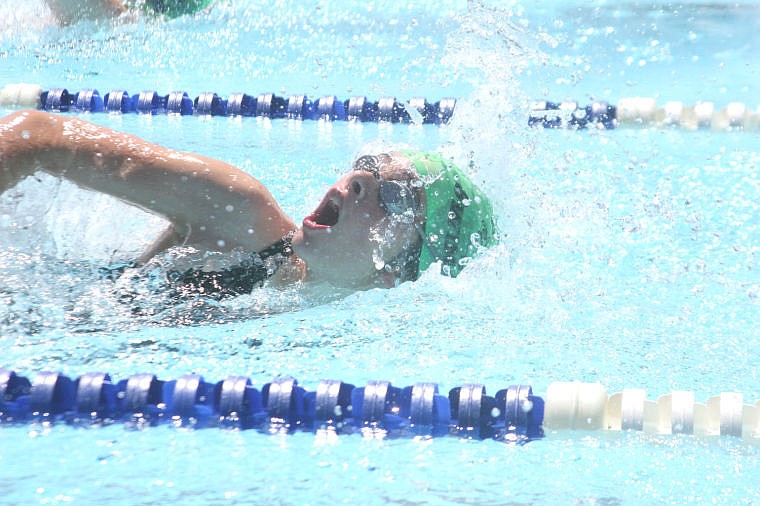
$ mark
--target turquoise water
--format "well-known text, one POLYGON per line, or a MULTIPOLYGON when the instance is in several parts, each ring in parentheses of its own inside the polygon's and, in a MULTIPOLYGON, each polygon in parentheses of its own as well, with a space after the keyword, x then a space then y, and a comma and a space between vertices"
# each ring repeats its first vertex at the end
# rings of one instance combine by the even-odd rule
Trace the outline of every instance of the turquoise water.
MULTIPOLYGON (((651 400, 674 389, 694 390, 698 402, 724 391, 743 392, 746 403, 758 400, 759 188, 757 133, 634 129, 600 132, 526 130, 527 104, 534 98, 591 100, 640 95, 666 100, 744 101, 754 109, 758 77, 758 10, 692 2, 665 9, 641 4, 568 6, 560 2, 506 9, 456 2, 407 8, 388 4, 305 5, 293 12, 232 2, 193 17, 100 26, 88 22, 62 29, 48 24, 41 4, 15 10, 0 46, 0 83, 33 82, 52 87, 171 91, 262 92, 412 97, 460 97, 454 122, 448 127, 275 121, 92 115, 92 120, 178 149, 196 151, 236 164, 267 183, 288 214, 298 219, 309 212, 362 146, 381 142, 439 150, 464 164, 472 158, 497 204, 504 240, 453 280, 429 272, 415 284, 325 299, 301 290, 263 290, 220 303, 201 300, 167 307, 159 297, 138 314, 96 270, 105 263, 131 257, 160 225, 156 220, 42 175, 0 197, 0 364, 26 374, 53 369, 73 375, 104 369, 118 379, 149 370, 168 380, 193 371, 214 382, 230 374, 248 375, 258 387, 279 375, 291 375, 312 391, 323 377, 361 384, 381 378, 401 387, 419 381, 437 381, 442 392, 466 382, 483 382, 491 393, 513 383, 529 383, 541 394, 552 381, 600 381, 612 393, 627 387, 645 387, 651 400)), ((561 432, 521 447, 454 439, 373 441, 354 436, 326 442, 306 433, 285 437, 246 432, 172 430, 166 426, 133 433, 116 426, 86 430, 59 425, 49 429, 25 426, 0 429, 0 503, 219 504, 409 503, 414 504, 749 504, 759 500, 757 448, 736 439, 620 433, 561 432)))

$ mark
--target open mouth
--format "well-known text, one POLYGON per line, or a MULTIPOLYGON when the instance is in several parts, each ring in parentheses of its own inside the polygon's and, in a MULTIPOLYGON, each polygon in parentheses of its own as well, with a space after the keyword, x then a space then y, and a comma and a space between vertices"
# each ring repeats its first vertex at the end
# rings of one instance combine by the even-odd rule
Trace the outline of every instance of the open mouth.
POLYGON ((313 213, 304 219, 304 226, 315 228, 327 228, 333 226, 337 223, 339 216, 339 207, 332 199, 325 199, 313 213))

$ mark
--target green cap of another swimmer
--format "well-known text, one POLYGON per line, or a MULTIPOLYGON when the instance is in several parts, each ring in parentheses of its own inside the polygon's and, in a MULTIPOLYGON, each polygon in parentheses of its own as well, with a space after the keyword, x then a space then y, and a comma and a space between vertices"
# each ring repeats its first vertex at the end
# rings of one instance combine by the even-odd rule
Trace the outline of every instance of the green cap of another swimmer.
POLYGON ((487 247, 497 243, 497 230, 491 201, 467 176, 464 172, 451 162, 433 153, 408 150, 400 152, 411 160, 423 184, 426 197, 426 218, 424 232, 426 237, 420 254, 419 269, 420 274, 433 263, 438 261, 442 262, 441 273, 455 278, 466 265, 467 259, 474 257, 480 247, 487 247))
POLYGON ((143 0, 141 5, 148 13, 162 15, 173 18, 197 12, 209 6, 213 0, 143 0))

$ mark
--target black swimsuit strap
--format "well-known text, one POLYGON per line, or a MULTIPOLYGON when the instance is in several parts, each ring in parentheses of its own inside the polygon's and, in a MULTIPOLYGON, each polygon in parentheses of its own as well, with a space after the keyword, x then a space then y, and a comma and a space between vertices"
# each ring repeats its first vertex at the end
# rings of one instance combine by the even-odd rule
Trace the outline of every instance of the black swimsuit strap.
POLYGON ((257 254, 262 260, 278 254, 287 258, 292 255, 292 241, 295 231, 292 231, 287 234, 271 245, 260 251, 257 254))
POLYGON ((200 293, 217 298, 227 295, 237 295, 251 292, 254 288, 263 286, 264 281, 273 275, 287 258, 293 254, 292 247, 292 238, 296 231, 291 231, 273 244, 254 254, 236 266, 216 271, 209 272, 193 268, 189 269, 183 273, 176 271, 169 272, 170 281, 180 290, 188 289, 192 292, 200 293), (267 258, 273 258, 274 262, 265 263, 267 258))

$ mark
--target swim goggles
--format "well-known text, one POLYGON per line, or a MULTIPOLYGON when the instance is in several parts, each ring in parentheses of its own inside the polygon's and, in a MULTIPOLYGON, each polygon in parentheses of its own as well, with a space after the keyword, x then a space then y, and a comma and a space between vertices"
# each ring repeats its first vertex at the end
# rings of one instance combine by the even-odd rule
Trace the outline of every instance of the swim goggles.
POLYGON ((378 157, 373 155, 364 155, 356 160, 353 166, 355 171, 366 171, 372 173, 379 183, 379 202, 384 211, 390 216, 394 215, 408 217, 412 217, 412 221, 422 241, 433 251, 437 251, 430 242, 416 213, 420 208, 418 200, 409 184, 394 180, 385 180, 380 175, 379 168, 380 162, 378 157))
POLYGON ((379 197, 380 205, 387 214, 392 215, 403 215, 411 212, 412 213, 419 209, 419 203, 416 198, 414 193, 408 184, 393 180, 385 180, 380 176, 379 167, 379 158, 373 155, 366 155, 357 159, 354 165, 354 170, 359 171, 366 171, 372 173, 379 183, 379 197))

